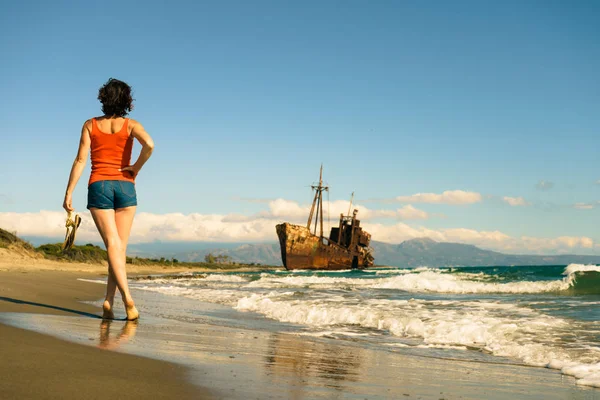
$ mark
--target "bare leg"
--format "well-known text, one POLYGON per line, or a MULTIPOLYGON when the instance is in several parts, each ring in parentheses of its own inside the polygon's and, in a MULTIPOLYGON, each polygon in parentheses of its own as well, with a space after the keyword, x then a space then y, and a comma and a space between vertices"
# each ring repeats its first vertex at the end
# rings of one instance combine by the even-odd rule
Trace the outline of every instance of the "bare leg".
POLYGON ((128 320, 138 319, 139 314, 132 298, 128 287, 125 263, 125 251, 128 240, 122 241, 121 236, 120 227, 125 238, 128 238, 136 207, 128 207, 119 210, 90 209, 93 218, 106 246, 108 252, 109 268, 109 274, 107 288, 107 298, 104 303, 103 307, 105 314, 110 315, 112 312, 112 306, 111 302, 114 297, 115 289, 112 282, 118 287, 122 297, 123 302, 125 306, 128 320))
MULTIPOLYGON (((122 256, 126 258, 126 252, 134 215, 137 207, 127 207, 129 208, 117 209, 115 212, 115 221, 117 226, 117 230, 120 237, 124 255, 122 256)), ((108 276, 106 297, 103 306, 103 318, 110 319, 114 319, 114 314, 112 310, 117 287, 117 283, 110 267, 108 276)))
POLYGON ((113 307, 114 299, 115 293, 116 295, 117 284, 116 280, 112 272, 110 265, 109 266, 108 276, 107 283, 107 288, 105 300, 103 304, 103 319, 114 319, 113 307))

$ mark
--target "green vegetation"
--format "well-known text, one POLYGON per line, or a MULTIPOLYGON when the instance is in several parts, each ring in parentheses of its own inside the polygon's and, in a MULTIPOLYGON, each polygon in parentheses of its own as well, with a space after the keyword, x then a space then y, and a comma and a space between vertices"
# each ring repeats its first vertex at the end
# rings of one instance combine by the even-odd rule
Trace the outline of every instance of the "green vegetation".
POLYGON ((205 255, 204 259, 206 263, 211 264, 228 264, 232 262, 232 258, 230 256, 226 255, 215 255, 211 253, 209 253, 205 255))
POLYGON ((24 248, 24 249, 33 251, 34 249, 32 245, 25 241, 19 238, 14 234, 0 228, 0 248, 7 248, 12 245, 12 246, 16 246, 24 248))
MULTIPOLYGON (((61 248, 62 244, 59 243, 55 244, 44 244, 35 249, 49 259, 89 263, 99 263, 108 260, 108 256, 107 251, 100 247, 92 244, 87 244, 84 246, 75 245, 71 250, 63 252, 61 248)), ((254 267, 260 265, 255 263, 247 264, 243 264, 232 262, 230 257, 226 256, 207 257, 211 262, 181 262, 175 258, 169 259, 163 257, 157 258, 127 257, 125 263, 140 266, 154 266, 186 268, 210 268, 221 269, 245 267, 254 267)))
POLYGON ((77 262, 94 263, 98 263, 103 261, 107 261, 107 253, 104 249, 89 243, 83 246, 73 246, 70 250, 63 252, 61 243, 56 243, 54 244, 45 244, 36 248, 37 251, 43 254, 46 258, 56 260, 63 260, 77 262))
POLYGON ((182 262, 176 259, 154 258, 128 257, 126 262, 133 265, 152 266, 163 266, 164 268, 173 267, 194 269, 192 268, 215 269, 230 269, 250 267, 271 268, 277 268, 273 266, 262 266, 256 263, 240 263, 231 261, 231 257, 225 255, 225 258, 217 256, 207 257, 205 257, 205 262, 182 262))
MULTIPOLYGON (((182 262, 174 258, 168 259, 163 257, 159 258, 153 258, 131 257, 126 257, 126 264, 141 266, 160 266, 166 268, 170 267, 187 268, 191 269, 195 268, 222 269, 246 267, 256 267, 261 265, 253 263, 247 264, 232 262, 230 256, 218 256, 208 257, 209 262, 182 262)), ((73 262, 96 263, 106 262, 108 259, 107 251, 100 247, 89 243, 83 246, 74 245, 71 250, 63 252, 61 248, 62 244, 58 243, 56 244, 45 244, 40 246, 35 249, 37 252, 41 253, 48 259, 69 261, 73 262)))
MULTIPOLYGON (((107 262, 108 258, 107 250, 90 243, 82 246, 76 245, 67 251, 62 251, 62 243, 45 244, 35 248, 27 242, 19 238, 14 234, 0 228, 0 248, 19 248, 27 250, 33 257, 40 253, 46 259, 69 262, 98 263, 107 262)), ((125 261, 129 264, 143 266, 160 266, 164 268, 174 267, 183 268, 231 269, 249 267, 275 268, 254 263, 241 263, 233 262, 230 256, 209 254, 205 258, 205 262, 182 262, 177 259, 155 258, 127 257, 125 261)))

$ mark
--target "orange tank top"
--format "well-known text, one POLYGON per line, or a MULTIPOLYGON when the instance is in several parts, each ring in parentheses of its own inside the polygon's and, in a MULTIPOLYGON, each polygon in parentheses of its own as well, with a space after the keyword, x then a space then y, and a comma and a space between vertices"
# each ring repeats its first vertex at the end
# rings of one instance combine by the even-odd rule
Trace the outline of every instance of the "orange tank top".
POLYGON ((133 137, 128 132, 128 123, 129 119, 125 119, 123 126, 120 131, 112 134, 101 132, 97 125, 96 119, 92 119, 92 128, 90 136, 91 140, 91 173, 88 185, 100 180, 114 180, 134 182, 130 172, 126 171, 122 173, 119 169, 130 165, 133 142, 133 137))

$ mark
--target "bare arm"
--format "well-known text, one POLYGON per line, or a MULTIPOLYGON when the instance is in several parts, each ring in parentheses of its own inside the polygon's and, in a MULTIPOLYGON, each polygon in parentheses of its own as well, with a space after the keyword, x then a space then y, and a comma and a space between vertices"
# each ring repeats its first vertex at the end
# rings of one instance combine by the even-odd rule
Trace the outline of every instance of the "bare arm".
POLYGON ((134 120, 130 120, 132 130, 131 132, 132 136, 138 140, 142 147, 140 154, 137 160, 133 165, 126 167, 122 168, 122 171, 130 171, 133 173, 133 177, 135 178, 143 166, 151 156, 154 148, 154 143, 152 139, 149 134, 145 131, 144 127, 138 122, 134 120))
POLYGON ((73 163, 71 170, 63 204, 63 208, 67 211, 73 211, 72 202, 72 194, 85 167, 90 148, 91 141, 90 136, 91 123, 88 119, 84 124, 82 128, 81 136, 77 155, 73 163))

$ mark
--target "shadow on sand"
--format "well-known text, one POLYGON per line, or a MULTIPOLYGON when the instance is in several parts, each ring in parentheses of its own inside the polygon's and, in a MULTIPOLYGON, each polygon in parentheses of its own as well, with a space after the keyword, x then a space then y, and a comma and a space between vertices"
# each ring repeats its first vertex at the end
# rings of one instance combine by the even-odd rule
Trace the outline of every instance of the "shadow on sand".
POLYGON ((61 311, 76 314, 78 315, 96 319, 102 319, 102 317, 98 315, 90 313, 72 309, 57 306, 46 304, 28 301, 5 297, 0 296, 0 300, 17 304, 21 304, 34 306, 47 308, 61 311))

